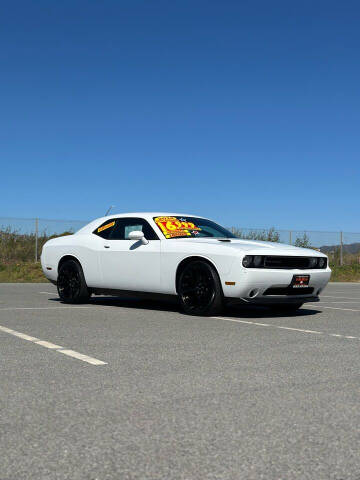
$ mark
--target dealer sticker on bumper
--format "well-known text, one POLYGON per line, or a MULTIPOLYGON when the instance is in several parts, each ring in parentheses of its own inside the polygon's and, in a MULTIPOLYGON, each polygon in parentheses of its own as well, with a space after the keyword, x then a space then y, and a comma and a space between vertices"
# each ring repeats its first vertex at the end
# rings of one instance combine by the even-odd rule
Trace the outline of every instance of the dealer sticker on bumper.
POLYGON ((308 287, 309 285, 310 275, 294 275, 291 283, 291 287, 294 288, 301 288, 308 287))

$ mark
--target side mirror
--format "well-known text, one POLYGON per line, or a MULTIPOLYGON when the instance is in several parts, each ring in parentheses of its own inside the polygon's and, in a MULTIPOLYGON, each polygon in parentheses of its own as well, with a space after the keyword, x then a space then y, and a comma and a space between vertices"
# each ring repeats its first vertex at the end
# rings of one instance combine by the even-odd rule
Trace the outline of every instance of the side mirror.
POLYGON ((133 231, 129 233, 128 238, 131 240, 135 240, 140 241, 145 245, 149 243, 149 242, 145 237, 143 232, 141 231, 133 231))

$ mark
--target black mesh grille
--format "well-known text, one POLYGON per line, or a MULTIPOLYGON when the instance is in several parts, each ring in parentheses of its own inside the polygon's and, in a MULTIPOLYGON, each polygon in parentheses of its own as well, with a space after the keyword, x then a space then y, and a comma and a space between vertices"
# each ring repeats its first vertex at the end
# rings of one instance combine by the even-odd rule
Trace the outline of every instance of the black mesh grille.
MULTIPOLYGON (((264 261, 263 268, 284 269, 307 269, 311 268, 310 263, 311 257, 297 257, 293 256, 289 257, 283 256, 265 256, 264 261)), ((326 268, 326 261, 325 264, 323 268, 326 268)), ((316 266, 315 268, 320 268, 316 266)))

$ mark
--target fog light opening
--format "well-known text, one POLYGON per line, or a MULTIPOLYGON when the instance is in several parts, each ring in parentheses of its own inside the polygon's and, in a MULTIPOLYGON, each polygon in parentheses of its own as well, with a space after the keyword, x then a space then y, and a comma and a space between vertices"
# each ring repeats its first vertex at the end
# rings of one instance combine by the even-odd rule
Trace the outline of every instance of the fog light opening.
POLYGON ((249 292, 249 297, 252 298, 256 297, 258 295, 259 291, 258 289, 254 289, 249 292))

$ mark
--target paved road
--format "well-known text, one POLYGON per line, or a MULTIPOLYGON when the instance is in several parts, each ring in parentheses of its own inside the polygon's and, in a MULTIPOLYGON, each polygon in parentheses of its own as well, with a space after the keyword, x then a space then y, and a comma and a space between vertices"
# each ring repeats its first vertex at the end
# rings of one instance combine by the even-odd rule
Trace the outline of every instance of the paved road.
POLYGON ((322 297, 322 302, 302 309, 294 316, 275 316, 265 309, 227 311, 222 318, 192 318, 178 312, 176 305, 100 298, 85 306, 66 306, 59 302, 53 286, 49 284, 0 284, 0 480, 122 480, 149 479, 153 480, 262 479, 360 480, 360 411, 359 407, 360 375, 360 284, 330 284, 322 297))

